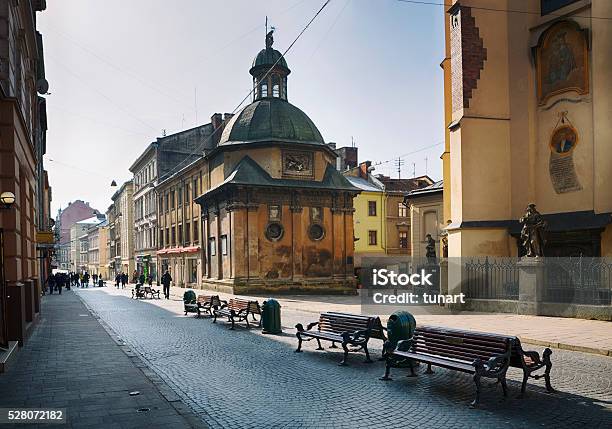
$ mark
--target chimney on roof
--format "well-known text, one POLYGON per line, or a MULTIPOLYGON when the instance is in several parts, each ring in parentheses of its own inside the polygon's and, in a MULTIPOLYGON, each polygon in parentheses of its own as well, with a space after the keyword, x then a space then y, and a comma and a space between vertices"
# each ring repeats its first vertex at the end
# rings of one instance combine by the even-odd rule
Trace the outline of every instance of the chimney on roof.
POLYGON ((221 113, 214 113, 211 117, 211 124, 214 130, 219 129, 217 128, 221 127, 223 120, 223 118, 221 113))
POLYGON ((228 124, 227 123, 233 116, 233 114, 231 113, 224 113, 223 120, 224 124, 228 124))
POLYGON ((369 173, 371 165, 371 161, 366 161, 359 164, 359 177, 360 177, 367 180, 368 178, 369 173))

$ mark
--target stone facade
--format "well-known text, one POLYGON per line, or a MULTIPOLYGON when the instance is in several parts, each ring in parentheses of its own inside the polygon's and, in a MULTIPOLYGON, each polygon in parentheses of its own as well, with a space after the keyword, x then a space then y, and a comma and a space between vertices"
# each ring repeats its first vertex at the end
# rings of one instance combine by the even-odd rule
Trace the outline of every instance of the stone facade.
POLYGON ((155 189, 158 178, 158 156, 157 145, 156 141, 149 146, 129 169, 133 173, 134 189, 133 199, 134 203, 134 261, 138 275, 143 274, 147 277, 152 276, 154 280, 158 280, 157 260, 156 256, 157 242, 157 193, 155 189))
POLYGON ((115 243, 114 267, 116 273, 124 273, 128 275, 129 279, 133 279, 135 270, 134 253, 134 223, 133 218, 134 214, 133 197, 134 188, 132 179, 122 185, 118 191, 116 191, 112 198, 114 209, 114 233, 116 234, 115 243))
POLYGON ((206 180, 203 159, 201 157, 159 183, 156 188, 159 197, 158 206, 158 235, 159 249, 157 253, 157 263, 160 268, 160 277, 167 269, 173 280, 173 284, 182 287, 202 288, 203 271, 201 245, 201 232, 200 207, 194 201, 195 196, 201 192, 202 184, 206 180))
MULTIPOLYGON (((542 13, 539 7, 545 3, 552 7, 553 2, 522 2, 527 13, 494 14, 477 8, 483 3, 475 0, 461 0, 446 13, 447 59, 443 64, 445 71, 445 112, 447 132, 444 160, 444 199, 446 203, 444 223, 448 223, 449 256, 521 256, 519 219, 529 203, 535 203, 549 225, 544 256, 612 256, 612 171, 609 161, 612 157, 610 114, 612 87, 612 65, 610 27, 604 20, 587 18, 591 15, 603 17, 612 15, 612 3, 606 0, 555 3, 554 13, 542 13)), ((494 0, 487 7, 505 9, 508 1, 494 0)))
POLYGON ((250 72, 253 77, 254 100, 226 123, 217 148, 204 154, 203 165, 205 181, 202 194, 195 200, 201 207, 203 236, 204 286, 239 294, 272 292, 325 293, 355 293, 353 242, 353 198, 359 191, 336 170, 337 154, 325 142, 313 122, 300 110, 287 101, 287 77, 290 71, 284 58, 271 47, 272 39, 268 37, 266 47, 256 57, 250 72))

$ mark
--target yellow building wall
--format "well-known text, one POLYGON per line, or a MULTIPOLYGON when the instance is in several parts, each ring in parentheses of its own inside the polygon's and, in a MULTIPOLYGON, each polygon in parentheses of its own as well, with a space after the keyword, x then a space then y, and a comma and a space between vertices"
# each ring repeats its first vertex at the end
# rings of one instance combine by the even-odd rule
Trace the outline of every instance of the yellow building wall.
POLYGON ((355 256, 357 264, 360 257, 375 254, 384 254, 386 247, 386 210, 385 197, 383 192, 375 192, 363 191, 354 198, 353 202, 355 211, 353 215, 354 229, 355 238, 358 239, 355 243, 355 256), (377 230, 377 245, 368 245, 368 230, 377 230), (376 216, 368 216, 368 201, 377 201, 377 211, 376 216))

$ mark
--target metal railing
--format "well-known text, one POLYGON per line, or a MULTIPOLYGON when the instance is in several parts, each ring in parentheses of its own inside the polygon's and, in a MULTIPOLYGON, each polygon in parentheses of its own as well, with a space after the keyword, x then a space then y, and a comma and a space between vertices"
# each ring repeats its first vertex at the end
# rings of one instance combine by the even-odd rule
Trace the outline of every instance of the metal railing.
POLYGON ((519 296, 519 277, 516 258, 502 257, 486 257, 484 258, 474 258, 467 260, 464 265, 466 280, 466 297, 473 299, 491 299, 518 300, 519 296))
POLYGON ((546 279, 543 299, 547 302, 595 305, 612 305, 612 259, 595 257, 581 257, 555 258, 545 258, 545 267, 546 279))

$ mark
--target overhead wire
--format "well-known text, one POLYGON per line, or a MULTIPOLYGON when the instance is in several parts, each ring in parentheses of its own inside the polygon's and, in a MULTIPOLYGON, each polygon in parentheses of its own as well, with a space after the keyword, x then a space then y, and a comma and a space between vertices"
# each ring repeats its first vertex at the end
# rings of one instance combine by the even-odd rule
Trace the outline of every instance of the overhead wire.
MULTIPOLYGON (((275 62, 266 72, 261 79, 265 79, 282 59, 284 59, 286 54, 287 54, 310 26, 314 20, 315 20, 331 1, 332 0, 326 0, 325 2, 296 37, 288 47, 275 62)), ((183 168, 186 162, 193 161, 193 156, 197 154, 203 150, 205 145, 206 145, 224 125, 223 123, 215 128, 212 132, 195 150, 190 153, 180 162, 168 172, 164 176, 164 178, 170 177, 173 174, 183 168)), ((232 115, 236 113, 247 99, 253 94, 255 88, 251 88, 248 93, 231 112, 232 115)))
MULTIPOLYGON (((490 12, 510 13, 519 14, 525 14, 541 16, 541 12, 537 12, 515 9, 508 9, 470 5, 469 8, 475 10, 480 10, 490 12)), ((395 0, 398 2, 419 5, 426 5, 450 7, 454 5, 453 3, 439 2, 416 0, 395 0)), ((589 16, 583 15, 570 15, 574 18, 581 18, 603 20, 612 20, 612 17, 589 16)), ((564 17, 568 14, 564 14, 551 12, 546 14, 546 16, 555 17, 564 17)))

